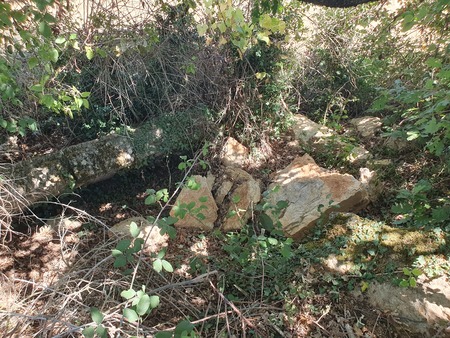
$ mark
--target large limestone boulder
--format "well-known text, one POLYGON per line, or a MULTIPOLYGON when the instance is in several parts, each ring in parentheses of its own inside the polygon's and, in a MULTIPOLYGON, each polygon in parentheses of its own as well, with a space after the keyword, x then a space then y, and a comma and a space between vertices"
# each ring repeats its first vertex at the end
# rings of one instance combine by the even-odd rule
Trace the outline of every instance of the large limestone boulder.
POLYGON ((218 177, 215 192, 215 199, 221 210, 221 229, 226 232, 241 229, 251 217, 253 206, 259 202, 261 198, 261 191, 260 182, 256 180, 249 174, 242 169, 231 167, 226 167, 218 177))
POLYGON ((174 225, 176 226, 206 230, 212 230, 217 219, 218 215, 218 209, 211 191, 212 187, 211 180, 206 177, 195 175, 191 177, 198 185, 197 189, 192 189, 187 186, 183 187, 175 203, 175 206, 171 209, 170 214, 171 216, 179 218, 179 221, 174 225), (181 209, 187 211, 184 217, 180 217, 180 214, 176 211, 181 209), (192 208, 189 205, 195 204, 192 208))
POLYGON ((139 238, 148 239, 144 245, 143 250, 147 252, 155 253, 160 251, 160 250, 168 245, 169 236, 167 234, 161 235, 160 232, 160 228, 142 217, 131 217, 116 224, 109 229, 109 237, 111 238, 115 237, 120 238, 131 237, 130 230, 130 226, 132 222, 136 223, 140 230, 139 238))
POLYGON ((240 143, 235 139, 231 137, 228 137, 222 149, 220 156, 221 161, 224 166, 228 166, 241 168, 245 167, 249 159, 249 149, 240 143))
POLYGON ((329 171, 319 167, 309 155, 295 158, 291 164, 276 175, 268 188, 269 193, 267 199, 270 204, 275 205, 280 201, 286 201, 290 204, 281 214, 279 220, 286 235, 297 238, 313 227, 319 219, 326 217, 331 211, 356 211, 365 207, 369 203, 368 194, 362 183, 349 174, 341 174, 329 171))

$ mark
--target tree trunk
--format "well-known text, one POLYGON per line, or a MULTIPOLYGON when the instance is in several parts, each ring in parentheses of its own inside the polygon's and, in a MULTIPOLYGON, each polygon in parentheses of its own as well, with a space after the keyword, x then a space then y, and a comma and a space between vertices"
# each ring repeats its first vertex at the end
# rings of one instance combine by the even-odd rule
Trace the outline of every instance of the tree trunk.
POLYGON ((138 166, 169 153, 188 150, 204 138, 207 124, 204 118, 200 116, 178 114, 171 116, 165 116, 152 123, 148 123, 133 131, 128 132, 127 136, 112 134, 100 139, 86 142, 68 147, 57 152, 36 157, 14 164, 0 171, 0 215, 16 211, 22 206, 31 204, 49 197, 57 196, 67 191, 109 178, 118 172, 129 168, 138 166))
POLYGON ((303 2, 329 7, 338 8, 343 8, 354 7, 361 4, 372 2, 377 2, 380 0, 300 0, 303 2))

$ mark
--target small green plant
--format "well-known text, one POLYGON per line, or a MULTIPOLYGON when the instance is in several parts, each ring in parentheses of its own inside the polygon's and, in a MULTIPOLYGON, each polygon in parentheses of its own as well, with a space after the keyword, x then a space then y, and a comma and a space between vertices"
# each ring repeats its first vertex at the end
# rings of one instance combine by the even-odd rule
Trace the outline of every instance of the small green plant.
POLYGON ((405 268, 403 268, 403 272, 404 278, 400 279, 399 286, 404 287, 416 287, 417 285, 417 277, 421 275, 422 273, 423 272, 416 268, 411 269, 405 268))
POLYGON ((107 330, 102 324, 104 317, 104 316, 99 309, 95 307, 91 307, 90 312, 92 320, 96 325, 90 326, 87 327, 83 329, 82 333, 85 338, 92 338, 96 337, 103 338, 107 338, 108 336, 107 330))
POLYGON ((150 296, 145 291, 145 286, 142 286, 141 290, 136 291, 132 289, 125 290, 121 292, 121 296, 127 301, 128 306, 123 309, 123 316, 131 322, 133 323, 139 321, 141 321, 143 316, 150 314, 151 311, 159 306, 160 300, 159 296, 154 295, 150 296))
MULTIPOLYGON (((113 266, 116 268, 124 268, 130 263, 135 263, 135 254, 141 250, 144 243, 144 239, 138 237, 140 233, 140 229, 135 222, 131 222, 129 231, 133 239, 126 238, 121 240, 117 243, 116 248, 112 250, 112 255, 114 258, 114 262, 113 266)), ((134 270, 130 269, 126 269, 122 272, 125 274, 129 274, 134 270)))
POLYGON ((158 332, 155 336, 155 338, 196 338, 200 337, 194 332, 194 325, 185 319, 184 321, 180 321, 177 325, 174 331, 164 331, 158 332))

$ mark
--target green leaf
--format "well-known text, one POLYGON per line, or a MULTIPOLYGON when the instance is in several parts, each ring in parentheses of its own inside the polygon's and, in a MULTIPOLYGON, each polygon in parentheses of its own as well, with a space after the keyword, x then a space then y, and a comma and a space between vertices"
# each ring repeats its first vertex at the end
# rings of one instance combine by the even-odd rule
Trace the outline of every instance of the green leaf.
POLYGON ((149 310, 150 306, 150 297, 146 294, 139 299, 139 300, 136 306, 136 310, 137 314, 141 316, 143 315, 149 310))
POLYGON ((125 308, 124 310, 123 308, 123 316, 129 321, 133 323, 139 320, 139 317, 135 310, 129 308, 125 308))
POLYGON ((409 276, 411 275, 411 273, 409 269, 407 268, 403 268, 402 270, 404 275, 409 276))
POLYGON ((57 44, 62 44, 66 42, 66 38, 62 36, 61 36, 57 38, 56 37, 55 42, 57 44))
POLYGON ((39 62, 38 58, 34 57, 30 57, 28 60, 28 66, 30 70, 34 69, 39 63, 39 62))
POLYGON ((157 200, 156 199, 156 195, 152 194, 148 196, 147 196, 144 202, 145 205, 151 205, 155 204, 157 200))
POLYGON ((178 220, 178 218, 170 216, 166 218, 165 219, 165 220, 167 224, 167 225, 171 225, 175 224, 178 220))
POLYGON ((412 287, 416 287, 417 285, 416 279, 412 277, 409 279, 409 286, 412 287))
POLYGON ((441 125, 440 123, 437 123, 436 119, 433 117, 429 122, 425 124, 424 132, 428 134, 433 134, 437 132, 440 129, 441 125))
POLYGON ((171 263, 165 260, 162 260, 162 267, 163 267, 165 271, 170 272, 170 273, 173 272, 173 268, 171 264, 169 264, 171 263))
POLYGON ((173 333, 170 331, 161 331, 155 334, 155 338, 171 338, 173 337, 173 333))
POLYGON ((116 268, 120 268, 126 266, 127 262, 126 256, 122 255, 116 257, 113 266, 116 268))
POLYGON ((121 239, 116 246, 116 249, 122 251, 120 252, 125 252, 129 247, 131 243, 131 240, 129 239, 121 239))
POLYGON ((177 325, 175 329, 175 334, 179 334, 185 331, 188 333, 192 331, 194 327, 194 325, 188 321, 184 320, 177 324, 177 325))
POLYGON ((205 35, 208 29, 208 25, 204 24, 198 24, 196 28, 197 28, 198 35, 202 37, 203 36, 205 35))
POLYGON ((273 245, 277 245, 278 244, 278 240, 274 238, 270 237, 266 240, 268 240, 269 244, 273 245))
POLYGON ((46 38, 47 38, 51 37, 52 33, 51 29, 47 22, 43 21, 42 20, 39 24, 38 30, 40 34, 46 38))
POLYGON ((38 84, 31 86, 30 90, 34 92, 42 92, 43 90, 43 86, 39 84, 38 84))
POLYGON ((234 195, 233 197, 232 195, 232 202, 235 204, 239 203, 241 199, 242 198, 238 195, 234 195))
POLYGON ((91 326, 84 328, 82 331, 83 336, 87 338, 94 338, 95 334, 95 328, 91 326))
POLYGON ((433 57, 426 59, 426 63, 429 67, 434 68, 441 68, 442 66, 442 61, 439 59, 433 57))
POLYGON ((134 221, 133 220, 130 224, 130 228, 129 229, 130 233, 133 238, 137 238, 138 237, 140 233, 140 229, 134 221))
POLYGON ((150 308, 153 309, 158 307, 160 303, 160 299, 159 296, 153 295, 155 296, 150 296, 150 308))
POLYGON ((162 271, 162 260, 158 258, 159 259, 155 259, 155 261, 153 263, 153 268, 157 273, 158 271, 158 273, 162 271))
POLYGON ((107 330, 103 325, 99 325, 96 330, 97 335, 101 338, 106 338, 108 337, 107 330))
POLYGON ((51 48, 50 50, 49 48, 48 55, 50 60, 55 63, 57 62, 59 57, 59 53, 57 49, 53 48, 51 48))
POLYGON ((261 227, 269 231, 273 230, 274 228, 273 220, 267 215, 267 214, 263 213, 259 215, 259 221, 261 225, 261 227))
POLYGON ((133 289, 129 289, 127 290, 123 290, 120 295, 122 295, 120 296, 126 299, 129 300, 135 296, 136 294, 136 293, 133 289))
POLYGON ((288 207, 289 205, 290 204, 286 201, 282 200, 283 201, 278 201, 276 205, 278 209, 284 209, 288 207))
POLYGON ((94 56, 94 52, 92 48, 92 47, 89 46, 85 46, 85 48, 86 56, 88 60, 92 60, 94 56))
POLYGON ((411 272, 413 276, 417 277, 421 275, 422 273, 422 271, 420 269, 414 268, 411 272))
POLYGON ((202 203, 204 203, 208 201, 208 197, 207 196, 203 196, 199 198, 199 201, 202 203))
POLYGON ((399 286, 402 287, 409 287, 409 281, 407 280, 402 280, 401 282, 400 280, 399 286))
POLYGON ((112 249, 112 255, 113 257, 117 257, 124 254, 123 253, 123 252, 119 250, 115 249, 112 249))
POLYGON ((98 308, 94 307, 91 307, 90 310, 92 320, 97 324, 101 324, 102 320, 103 322, 104 317, 103 315, 98 308))
POLYGON ((408 135, 407 140, 410 141, 418 138, 419 136, 420 138, 420 133, 417 131, 408 131, 407 134, 408 135))

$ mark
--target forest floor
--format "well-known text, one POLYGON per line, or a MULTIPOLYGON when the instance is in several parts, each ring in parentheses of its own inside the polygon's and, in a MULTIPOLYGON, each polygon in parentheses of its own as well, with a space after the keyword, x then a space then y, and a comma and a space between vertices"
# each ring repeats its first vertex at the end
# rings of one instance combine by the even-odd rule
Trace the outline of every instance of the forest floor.
MULTIPOLYGON (((44 204, 33 209, 40 222, 30 215, 16 220, 18 233, 10 240, 5 240, 0 246, 0 267, 2 288, 0 307, 1 313, 16 313, 0 326, 11 337, 43 336, 45 332, 55 332, 54 336, 80 336, 78 332, 83 323, 90 322, 89 313, 78 308, 96 305, 106 311, 109 300, 116 306, 118 296, 104 285, 110 283, 127 284, 120 276, 115 278, 101 264, 107 260, 114 244, 108 237, 106 226, 111 226, 129 217, 142 216, 156 216, 159 210, 144 204, 147 189, 173 188, 182 177, 173 158, 154 166, 128 172, 89 186, 62 197, 58 203, 44 204), (80 222, 62 232, 44 225, 46 220, 60 216, 73 218, 80 222), (91 293, 93 297, 106 296, 104 303, 89 298, 91 293), (89 274, 93 265, 99 270, 89 274), (61 313, 61 305, 66 306, 65 313, 61 313), (70 318, 70 313, 77 314, 78 318, 70 318)), ((243 286, 235 285, 239 298, 225 300, 224 296, 227 272, 224 267, 229 255, 224 249, 226 237, 215 232, 211 235, 185 229, 178 229, 176 238, 169 241, 165 258, 176 268, 173 274, 154 281, 154 289, 166 284, 173 285, 204 276, 200 282, 163 295, 165 302, 142 323, 142 327, 164 330, 174 327, 186 315, 195 324, 200 337, 368 337, 375 338, 402 337, 395 329, 393 316, 374 308, 345 287, 345 281, 338 277, 324 278, 328 273, 325 266, 307 257, 297 257, 286 278, 271 283, 270 278, 277 277, 269 274, 262 277, 261 290, 254 290, 253 295, 243 286), (265 283, 276 289, 281 288, 285 296, 267 296, 263 288, 265 283)), ((285 166, 302 151, 281 142, 274 145, 272 158, 252 173, 267 182, 271 173, 285 166)), ((105 325, 111 332, 125 332, 115 310, 105 325)), ((380 219, 386 204, 372 205, 363 212, 365 217, 380 219)), ((317 232, 301 242, 317 241, 317 232)))

